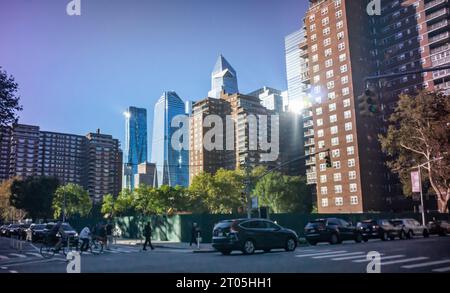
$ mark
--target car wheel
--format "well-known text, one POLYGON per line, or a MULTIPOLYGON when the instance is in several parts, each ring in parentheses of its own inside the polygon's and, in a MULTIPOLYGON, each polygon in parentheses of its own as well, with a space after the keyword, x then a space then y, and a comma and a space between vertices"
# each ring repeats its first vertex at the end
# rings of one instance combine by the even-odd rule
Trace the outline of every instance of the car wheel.
POLYGON ((382 232, 381 236, 381 240, 384 241, 388 240, 388 234, 386 232, 382 232))
POLYGON ((429 232, 426 228, 423 232, 423 236, 424 238, 428 238, 429 236, 429 232))
POLYGON ((407 236, 408 239, 412 239, 414 235, 412 231, 410 230, 409 229, 407 236))
POLYGON ((363 238, 361 234, 359 233, 357 233, 355 237, 355 242, 357 243, 361 243, 363 240, 363 238))
POLYGON ((220 252, 224 255, 230 255, 231 254, 231 250, 221 250, 220 252))
POLYGON ((255 251, 255 245, 253 241, 249 239, 244 242, 243 249, 242 248, 243 253, 249 255, 254 253, 255 251))
POLYGON ((296 241, 292 238, 288 238, 286 242, 285 249, 287 251, 294 251, 296 249, 297 245, 296 241))
POLYGON ((337 234, 332 234, 330 237, 330 244, 335 245, 333 244, 337 244, 339 243, 339 239, 337 234))

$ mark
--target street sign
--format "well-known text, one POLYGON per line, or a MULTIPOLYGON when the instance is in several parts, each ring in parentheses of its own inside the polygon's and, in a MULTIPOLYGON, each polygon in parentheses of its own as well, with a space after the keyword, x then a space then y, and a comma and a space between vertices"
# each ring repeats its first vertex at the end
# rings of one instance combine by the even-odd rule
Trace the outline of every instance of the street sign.
POLYGON ((258 197, 252 197, 252 207, 253 209, 257 209, 258 207, 258 197))
POLYGON ((412 188, 412 192, 418 193, 421 192, 420 175, 418 171, 414 171, 412 172, 411 173, 411 178, 412 188))

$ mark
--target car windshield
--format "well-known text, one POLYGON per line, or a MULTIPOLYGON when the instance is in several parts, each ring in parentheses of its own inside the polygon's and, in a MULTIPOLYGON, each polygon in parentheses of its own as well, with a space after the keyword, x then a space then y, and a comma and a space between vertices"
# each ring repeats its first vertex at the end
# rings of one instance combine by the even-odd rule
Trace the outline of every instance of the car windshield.
POLYGON ((403 223, 402 220, 395 220, 391 221, 393 223, 391 224, 397 225, 401 225, 403 223))
POLYGON ((63 224, 62 226, 64 231, 74 231, 74 229, 68 224, 63 224))
POLYGON ((37 230, 41 230, 45 228, 45 225, 41 224, 33 226, 33 229, 37 230))
POLYGON ((325 225, 325 222, 327 221, 323 220, 316 220, 309 222, 306 226, 307 228, 321 226, 321 225, 325 225))

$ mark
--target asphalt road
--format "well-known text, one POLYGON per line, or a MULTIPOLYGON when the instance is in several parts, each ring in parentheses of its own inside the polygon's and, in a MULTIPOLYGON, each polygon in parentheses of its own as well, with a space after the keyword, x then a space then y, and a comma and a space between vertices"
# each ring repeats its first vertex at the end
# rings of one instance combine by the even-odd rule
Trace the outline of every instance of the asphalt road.
MULTIPOLYGON (((293 273, 365 273, 369 262, 366 258, 368 252, 375 251, 381 254, 381 273, 392 273, 396 272, 407 273, 416 272, 437 273, 450 273, 450 237, 441 237, 433 236, 429 238, 417 238, 410 240, 402 240, 388 241, 372 240, 367 243, 344 242, 338 245, 331 245, 327 244, 314 246, 300 247, 293 252, 286 252, 278 250, 267 253, 258 252, 253 255, 246 256, 239 252, 235 252, 229 256, 224 256, 219 253, 195 253, 188 249, 156 249, 152 251, 142 252, 138 247, 128 246, 120 246, 109 252, 99 255, 82 255, 81 260, 81 273, 114 273, 118 272, 131 273, 135 272, 182 273, 264 273, 269 272, 280 273, 284 272, 293 273)), ((11 250, 6 239, 0 239, 0 273, 62 273, 66 272, 67 261, 61 256, 56 256, 50 260, 42 259, 30 245, 22 252, 11 250)))

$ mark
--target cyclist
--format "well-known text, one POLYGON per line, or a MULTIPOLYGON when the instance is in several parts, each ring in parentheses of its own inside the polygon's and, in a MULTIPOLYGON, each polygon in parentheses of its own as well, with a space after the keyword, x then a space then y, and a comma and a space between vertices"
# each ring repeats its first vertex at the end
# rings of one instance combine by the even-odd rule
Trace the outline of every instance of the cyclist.
POLYGON ((79 237, 82 242, 82 244, 80 248, 80 251, 86 251, 89 245, 90 237, 91 233, 89 227, 84 227, 80 233, 80 235, 79 237))
POLYGON ((55 247, 55 251, 58 252, 59 252, 63 242, 63 240, 66 235, 63 229, 62 222, 60 221, 58 221, 52 228, 49 232, 48 236, 50 241, 54 242, 56 241, 55 247), (57 236, 59 233, 60 237, 58 238, 57 236))

